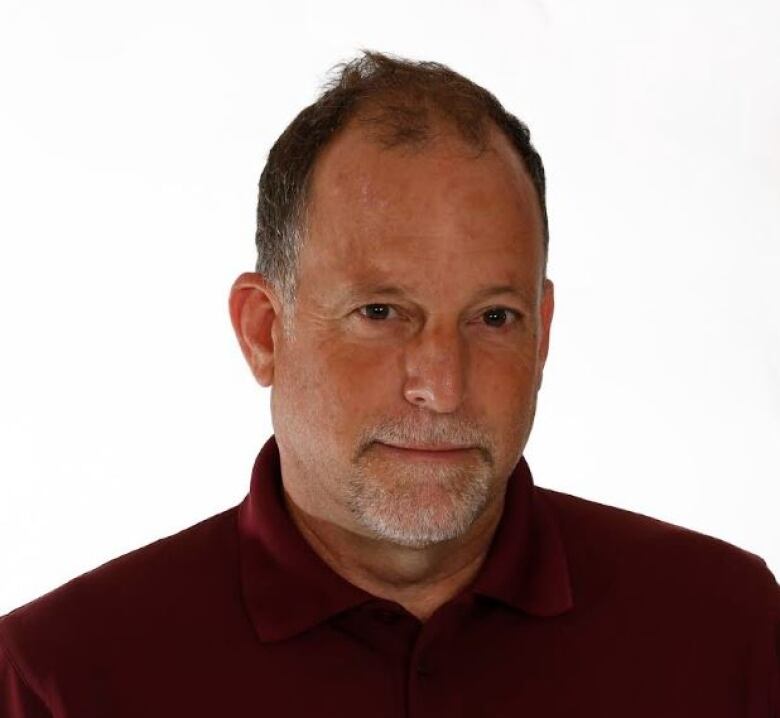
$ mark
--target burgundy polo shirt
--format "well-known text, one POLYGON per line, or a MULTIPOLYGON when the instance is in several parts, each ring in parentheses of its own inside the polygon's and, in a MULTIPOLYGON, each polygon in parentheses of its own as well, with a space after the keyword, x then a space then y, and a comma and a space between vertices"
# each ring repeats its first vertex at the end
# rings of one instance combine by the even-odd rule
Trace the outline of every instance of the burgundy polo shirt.
POLYGON ((182 531, 104 564, 0 618, 0 713, 1 717, 115 718, 335 716, 369 718, 431 717, 766 718, 780 718, 780 588, 761 558, 719 540, 647 517, 536 486, 523 458, 508 481, 505 509, 485 563, 475 582, 422 623, 396 603, 374 597, 338 576, 313 552, 286 513, 282 499, 278 447, 271 436, 254 463, 250 492, 242 503, 182 531))

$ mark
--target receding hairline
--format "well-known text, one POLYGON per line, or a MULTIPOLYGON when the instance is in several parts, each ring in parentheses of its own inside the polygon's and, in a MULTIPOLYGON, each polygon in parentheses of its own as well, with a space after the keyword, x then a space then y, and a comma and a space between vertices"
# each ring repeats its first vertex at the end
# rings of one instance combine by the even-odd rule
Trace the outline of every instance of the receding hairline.
POLYGON ((491 117, 485 116, 479 142, 473 142, 460 132, 456 124, 443 114, 436 114, 426 131, 425 137, 413 142, 401 142, 390 145, 377 139, 371 122, 367 123, 359 108, 329 139, 319 152, 309 171, 301 198, 301 221, 299 225, 304 235, 308 232, 313 207, 315 178, 322 170, 323 163, 347 134, 364 139, 367 143, 381 151, 414 157, 440 151, 444 148, 453 148, 453 154, 470 159, 477 160, 487 154, 501 155, 501 149, 507 153, 503 161, 512 162, 509 158, 513 158, 519 169, 536 211, 541 242, 546 250, 544 212, 533 178, 525 160, 508 135, 491 117))

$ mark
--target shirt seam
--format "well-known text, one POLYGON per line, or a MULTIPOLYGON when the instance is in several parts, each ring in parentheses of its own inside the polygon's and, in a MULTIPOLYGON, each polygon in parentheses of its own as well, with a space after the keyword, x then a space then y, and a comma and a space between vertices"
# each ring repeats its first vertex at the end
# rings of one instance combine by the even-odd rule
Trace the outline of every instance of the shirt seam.
POLYGON ((55 715, 47 698, 33 686, 30 680, 22 669, 20 664, 11 649, 9 643, 6 639, 4 626, 2 621, 0 621, 0 650, 5 655, 12 670, 17 676, 24 686, 40 701, 51 716, 55 715))

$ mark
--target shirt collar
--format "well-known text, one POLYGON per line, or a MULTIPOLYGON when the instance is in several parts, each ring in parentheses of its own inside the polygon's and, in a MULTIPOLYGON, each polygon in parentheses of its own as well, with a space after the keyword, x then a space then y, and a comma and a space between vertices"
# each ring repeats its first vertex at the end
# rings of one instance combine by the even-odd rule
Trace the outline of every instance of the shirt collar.
POLYGON ((481 571, 470 588, 474 593, 490 597, 523 612, 540 617, 559 615, 573 608, 573 599, 565 547, 553 509, 533 482, 532 476, 525 458, 521 456, 508 480, 503 513, 481 571))
MULTIPOLYGON (((276 641, 286 639, 320 623, 337 614, 377 598, 348 582, 321 560, 299 532, 284 506, 278 445, 273 434, 261 449, 254 463, 249 493, 239 506, 238 521, 241 587, 244 601, 258 637, 263 641, 276 641)), ((538 616, 556 615, 572 608, 569 574, 562 540, 552 511, 535 489, 527 463, 522 456, 508 481, 503 514, 482 569, 468 591, 495 599, 513 608, 538 616)))

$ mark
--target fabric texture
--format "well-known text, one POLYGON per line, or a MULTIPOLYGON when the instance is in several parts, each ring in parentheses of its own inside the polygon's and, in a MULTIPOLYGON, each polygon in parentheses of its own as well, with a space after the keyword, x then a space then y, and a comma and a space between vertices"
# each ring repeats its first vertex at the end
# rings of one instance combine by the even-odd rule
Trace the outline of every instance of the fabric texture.
POLYGON ((508 482, 504 512, 482 569, 473 583, 422 623, 397 603, 372 596, 334 573, 307 544, 284 509, 277 442, 271 435, 254 462, 249 494, 240 504, 173 535, 119 557, 0 617, 0 718, 58 718, 326 716, 373 718, 519 716, 625 718, 780 718, 780 587, 762 558, 720 540, 652 518, 534 485, 527 462, 521 457, 508 482))

